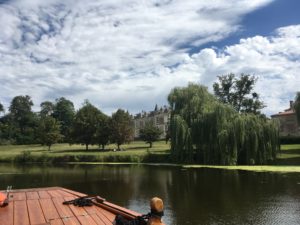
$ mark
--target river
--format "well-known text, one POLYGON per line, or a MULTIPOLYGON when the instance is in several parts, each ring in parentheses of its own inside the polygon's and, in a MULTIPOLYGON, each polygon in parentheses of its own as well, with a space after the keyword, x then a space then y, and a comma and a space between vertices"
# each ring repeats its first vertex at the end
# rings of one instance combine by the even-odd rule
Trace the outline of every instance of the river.
POLYGON ((300 173, 274 173, 220 170, 221 169, 182 169, 181 167, 140 165, 73 165, 57 166, 23 165, 0 164, 0 190, 5 189, 7 185, 12 185, 14 189, 56 186, 60 186, 93 195, 97 194, 116 204, 144 213, 149 212, 149 199, 154 196, 160 196, 165 201, 165 213, 164 220, 167 225, 215 225, 256 224, 293 225, 300 224, 300 173))

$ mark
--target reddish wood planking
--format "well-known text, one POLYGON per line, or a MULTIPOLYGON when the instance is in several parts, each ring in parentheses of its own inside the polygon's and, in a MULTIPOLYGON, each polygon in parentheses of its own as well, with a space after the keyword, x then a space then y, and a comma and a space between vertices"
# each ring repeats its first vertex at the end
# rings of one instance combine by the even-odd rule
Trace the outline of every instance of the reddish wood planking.
POLYGON ((136 213, 105 201, 101 203, 94 202, 94 205, 89 207, 80 207, 72 205, 64 205, 63 202, 67 200, 72 200, 79 197, 88 196, 85 194, 58 187, 53 187, 49 188, 43 188, 31 189, 15 190, 11 192, 9 205, 0 209, 0 225, 69 225, 111 225, 117 213, 126 213, 132 216, 140 215, 136 213))
POLYGON ((51 220, 60 218, 60 217, 55 206, 54 205, 51 199, 40 199, 39 201, 43 211, 45 217, 47 222, 49 222, 51 220))
POLYGON ((29 215, 30 224, 41 224, 46 223, 42 209, 38 200, 36 199, 32 200, 27 200, 28 213, 29 215))
POLYGON ((26 192, 26 195, 27 199, 39 199, 39 197, 38 192, 26 192))
MULTIPOLYGON (((27 209, 27 205, 25 200, 20 200, 22 201, 15 201, 14 204, 14 224, 16 225, 18 224, 27 225, 31 224, 29 222, 28 212, 27 209)), ((2 213, 1 210, 0 212, 2 213)))
POLYGON ((4 207, 1 210, 4 212, 0 213, 0 224, 13 225, 13 218, 14 206, 14 202, 10 202, 8 206, 4 207))

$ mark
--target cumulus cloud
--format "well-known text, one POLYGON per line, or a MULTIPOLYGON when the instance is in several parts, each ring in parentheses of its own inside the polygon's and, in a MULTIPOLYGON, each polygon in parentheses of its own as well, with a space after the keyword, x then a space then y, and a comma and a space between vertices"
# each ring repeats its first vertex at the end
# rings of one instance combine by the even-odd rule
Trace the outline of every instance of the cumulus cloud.
POLYGON ((29 94, 37 105, 43 100, 53 100, 61 96, 69 98, 79 107, 84 99, 88 99, 104 111, 109 113, 121 107, 134 112, 151 108, 155 103, 165 104, 167 95, 172 87, 192 82, 196 82, 211 86, 217 75, 233 72, 237 73, 242 72, 254 74, 260 76, 258 90, 269 107, 267 112, 274 112, 296 89, 296 73, 299 63, 299 26, 279 28, 273 37, 253 37, 242 40, 237 45, 229 46, 223 50, 210 48, 200 50, 197 54, 189 55, 190 50, 209 42, 221 40, 242 28, 240 22, 244 15, 271 2, 271 0, 252 0, 205 1, 191 0, 186 1, 176 0, 125 0, 91 0, 87 1, 71 0, 62 2, 57 0, 46 1, 40 0, 13 0, 0 5, 0 101, 8 105, 11 98, 21 94, 29 94), (272 84, 272 91, 266 89, 267 83, 272 84), (284 88, 280 88, 279 84, 285 84, 284 88))

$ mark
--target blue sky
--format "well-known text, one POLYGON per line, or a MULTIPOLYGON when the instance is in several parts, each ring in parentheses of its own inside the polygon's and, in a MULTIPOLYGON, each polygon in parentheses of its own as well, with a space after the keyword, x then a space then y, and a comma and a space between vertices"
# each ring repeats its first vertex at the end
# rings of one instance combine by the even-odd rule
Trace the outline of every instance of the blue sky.
POLYGON ((167 104, 167 95, 174 86, 184 86, 191 82, 199 83, 211 88, 218 75, 232 73, 247 73, 256 75, 258 79, 256 89, 267 106, 263 111, 269 115, 287 108, 289 100, 293 99, 300 86, 300 17, 298 12, 300 8, 300 0, 220 0, 210 1, 188 0, 91 0, 87 1, 73 0, 60 1, 56 0, 0 0, 0 102, 7 107, 14 96, 27 94, 31 96, 35 104, 34 110, 38 111, 40 102, 47 100, 53 101, 62 96, 72 100, 78 109, 86 98, 103 111, 109 114, 119 108, 128 109, 132 114, 144 110, 152 110, 155 104, 162 105, 167 104))

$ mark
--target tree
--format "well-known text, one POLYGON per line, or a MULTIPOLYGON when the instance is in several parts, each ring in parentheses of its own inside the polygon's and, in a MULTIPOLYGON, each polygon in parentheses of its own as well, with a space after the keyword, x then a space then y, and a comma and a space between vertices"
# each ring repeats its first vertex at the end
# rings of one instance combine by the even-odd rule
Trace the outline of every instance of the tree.
POLYGON ((95 138, 100 118, 101 114, 101 111, 97 109, 97 108, 87 101, 86 100, 83 106, 83 107, 79 109, 75 116, 72 129, 72 134, 73 142, 81 144, 85 144, 87 151, 89 145, 94 143, 95 138))
POLYGON ((0 102, 0 112, 3 112, 4 111, 4 107, 0 102))
POLYGON ((61 134, 64 135, 64 141, 70 141, 70 130, 74 119, 75 113, 74 105, 71 101, 64 98, 64 97, 60 97, 62 98, 56 99, 55 105, 54 103, 53 117, 58 120, 61 126, 61 134))
POLYGON ((229 165, 244 164, 265 164, 274 160, 280 147, 279 140, 279 128, 277 122, 265 118, 258 115, 243 113, 239 113, 235 110, 230 105, 222 103, 209 93, 205 87, 193 84, 191 84, 187 87, 183 88, 176 88, 172 90, 168 97, 169 102, 172 110, 170 125, 171 143, 171 155, 174 160, 178 162, 193 162, 205 164, 229 165))
POLYGON ((299 126, 300 124, 300 92, 297 92, 295 99, 294 107, 296 114, 299 126))
POLYGON ((253 92, 254 86, 257 80, 257 78, 248 74, 241 74, 238 79, 234 74, 230 74, 221 76, 218 76, 218 81, 213 84, 214 93, 219 100, 223 103, 232 105, 236 111, 246 113, 260 114, 260 110, 265 107, 262 101, 260 101, 259 96, 256 92, 253 92))
POLYGON ((18 96, 14 97, 9 108, 10 116, 11 120, 9 121, 11 122, 10 126, 14 127, 15 132, 13 136, 18 144, 25 144, 34 143, 35 141, 35 132, 34 132, 37 126, 38 117, 32 112, 32 109, 33 103, 30 96, 26 95, 27 96, 18 96))
POLYGON ((60 133, 60 126, 58 121, 54 118, 50 116, 43 116, 45 117, 41 117, 37 131, 38 131, 38 138, 41 143, 42 144, 48 146, 48 150, 50 151, 51 146, 55 143, 59 142, 63 137, 60 133))
POLYGON ((54 107, 55 107, 53 103, 49 101, 45 101, 40 104, 41 109, 40 114, 41 117, 50 116, 52 115, 54 111, 54 107))
POLYGON ((99 120, 97 126, 95 137, 95 141, 98 145, 102 147, 102 150, 104 150, 106 144, 107 145, 109 142, 111 134, 111 130, 110 125, 111 121, 109 117, 101 112, 100 112, 99 116, 99 120))
POLYGON ((152 148, 152 143, 158 140, 160 136, 162 133, 162 131, 151 123, 146 123, 144 128, 140 130, 140 138, 147 143, 149 143, 149 147, 152 148))
POLYGON ((120 149, 120 145, 133 139, 133 124, 132 119, 128 112, 126 112, 122 109, 118 109, 117 112, 116 112, 112 114, 111 124, 112 134, 111 132, 112 137, 111 137, 113 142, 117 144, 118 148, 119 151, 120 149))

